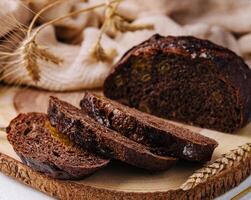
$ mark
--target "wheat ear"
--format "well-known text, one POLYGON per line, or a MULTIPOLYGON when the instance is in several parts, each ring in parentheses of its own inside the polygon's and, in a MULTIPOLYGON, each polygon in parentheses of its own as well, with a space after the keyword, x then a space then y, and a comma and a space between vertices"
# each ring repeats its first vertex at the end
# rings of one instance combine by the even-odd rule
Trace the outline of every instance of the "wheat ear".
MULTIPOLYGON (((105 61, 109 62, 113 61, 113 58, 117 55, 117 51, 114 49, 113 48, 110 52, 106 52, 102 46, 101 43, 102 36, 106 29, 107 17, 105 17, 105 19, 100 30, 100 32, 98 36, 97 40, 94 44, 90 51, 90 56, 96 60, 97 61, 105 62, 105 61)), ((108 1, 106 1, 106 11, 108 6, 109 7, 110 6, 110 2, 108 1)), ((120 0, 117 0, 116 3, 116 4, 119 3, 120 0)))
POLYGON ((226 154, 223 154, 221 158, 219 158, 212 163, 198 170, 192 175, 191 175, 185 183, 181 185, 181 189, 186 191, 191 189, 202 183, 206 182, 209 179, 221 173, 222 171, 235 165, 237 165, 244 161, 249 157, 251 156, 251 143, 247 143, 243 145, 238 147, 237 149, 233 150, 226 154))
POLYGON ((46 49, 39 46, 35 41, 35 39, 38 33, 31 34, 33 26, 40 15, 49 9, 57 5, 63 1, 64 0, 58 0, 46 6, 37 13, 34 17, 28 28, 27 33, 27 39, 23 41, 23 45, 19 48, 18 52, 20 52, 22 56, 23 63, 29 74, 35 82, 39 81, 40 77, 39 75, 40 73, 39 67, 37 62, 37 58, 39 58, 46 61, 51 62, 55 64, 60 64, 58 63, 63 62, 63 60, 54 55, 46 50, 46 49))
POLYGON ((122 16, 117 12, 117 9, 121 1, 120 0, 117 4, 109 5, 106 11, 107 25, 116 32, 116 31, 124 33, 125 32, 130 31, 130 32, 147 29, 150 30, 154 29, 154 28, 153 24, 132 24, 129 20, 122 16))
MULTIPOLYGON (((49 9, 54 6, 57 5, 63 1, 64 0, 59 0, 57 1, 52 3, 48 5, 38 12, 33 19, 31 23, 27 32, 27 37, 25 41, 24 40, 22 44, 18 51, 22 57, 23 63, 29 74, 35 82, 39 81, 40 79, 39 72, 39 67, 37 62, 37 58, 40 58, 42 60, 53 63, 58 65, 64 61, 60 58, 51 53, 46 49, 41 47, 35 42, 37 37, 38 33, 46 27, 57 22, 70 17, 81 13, 86 12, 102 7, 106 5, 105 3, 98 4, 87 8, 75 11, 63 16, 57 18, 45 23, 38 28, 32 34, 32 29, 36 21, 41 14, 49 9)), ((111 2, 112 3, 116 1, 111 2)))
POLYGON ((117 52, 115 48, 109 51, 106 51, 102 46, 100 42, 103 34, 105 30, 110 28, 115 32, 121 32, 123 33, 129 31, 134 31, 146 29, 152 29, 155 27, 151 24, 144 24, 136 25, 132 24, 127 20, 121 16, 120 15, 117 11, 117 9, 119 5, 123 0, 118 0, 113 3, 113 4, 108 0, 106 0, 105 19, 102 25, 99 36, 98 37, 96 42, 91 50, 91 56, 97 60, 100 61, 104 62, 105 61, 110 62, 117 56, 117 52))

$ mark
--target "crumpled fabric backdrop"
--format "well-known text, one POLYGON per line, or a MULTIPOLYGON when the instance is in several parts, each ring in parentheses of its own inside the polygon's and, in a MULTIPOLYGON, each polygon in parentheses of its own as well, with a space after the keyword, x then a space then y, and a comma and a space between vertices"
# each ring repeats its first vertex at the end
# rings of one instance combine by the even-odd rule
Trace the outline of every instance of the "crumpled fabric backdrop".
MULTIPOLYGON (((154 30, 140 30, 133 32, 128 31, 124 33, 116 32, 109 30, 105 32, 101 40, 101 44, 105 50, 116 50, 117 53, 111 62, 104 61, 102 62, 90 59, 90 49, 97 38, 100 30, 101 25, 105 19, 104 15, 105 7, 101 8, 60 21, 43 29, 38 35, 36 43, 56 56, 64 62, 55 64, 47 59, 36 58, 37 64, 39 68, 41 79, 37 82, 34 81, 25 67, 27 57, 22 50, 22 45, 30 39, 24 34, 16 31, 13 38, 13 30, 19 30, 20 23, 28 25, 34 14, 48 4, 52 0, 2 0, 0 3, 0 11, 0 23, 1 27, 6 27, 0 33, 0 37, 6 35, 7 31, 12 36, 8 38, 8 43, 2 39, 0 47, 0 52, 13 51, 12 56, 4 61, 0 59, 0 63, 3 70, 2 79, 8 83, 16 83, 28 85, 49 90, 61 91, 101 87, 113 64, 131 47, 147 39, 156 32, 162 35, 192 35, 204 39, 208 39, 232 50, 244 58, 247 63, 251 65, 251 1, 247 0, 223 0, 219 1, 215 0, 188 0, 184 1, 168 0, 124 0, 119 6, 117 11, 122 16, 132 21, 132 24, 154 24, 154 30), (10 22, 10 16, 14 16, 19 23, 10 22), (29 7, 33 12, 28 12, 29 7), (1 48, 7 46, 4 50, 1 48)), ((65 1, 43 13, 38 20, 38 26, 56 18, 70 13, 71 12, 104 2, 104 0, 91 0, 87 1, 79 0, 72 0, 70 1, 65 1)))

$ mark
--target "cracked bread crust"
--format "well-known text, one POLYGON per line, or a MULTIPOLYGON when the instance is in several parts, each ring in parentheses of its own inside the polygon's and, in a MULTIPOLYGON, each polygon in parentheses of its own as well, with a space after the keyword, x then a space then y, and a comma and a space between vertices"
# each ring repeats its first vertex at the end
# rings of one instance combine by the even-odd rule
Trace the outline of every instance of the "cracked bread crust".
POLYGON ((114 67, 112 71, 105 81, 104 86, 104 93, 108 98, 113 99, 122 103, 157 116, 190 124, 225 132, 234 132, 248 123, 251 119, 251 71, 241 58, 231 51, 215 44, 207 40, 203 40, 188 36, 183 36, 175 37, 173 36, 163 37, 157 34, 144 42, 130 49, 114 67))

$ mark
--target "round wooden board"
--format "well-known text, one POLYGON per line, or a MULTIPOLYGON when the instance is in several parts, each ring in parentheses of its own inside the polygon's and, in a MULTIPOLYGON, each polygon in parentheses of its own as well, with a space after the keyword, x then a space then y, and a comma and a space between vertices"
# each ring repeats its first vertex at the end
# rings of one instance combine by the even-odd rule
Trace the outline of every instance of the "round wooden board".
MULTIPOLYGON (((180 162, 170 170, 158 173, 150 173, 124 164, 114 160, 110 165, 94 174, 80 181, 60 181, 48 178, 39 173, 33 171, 19 162, 19 159, 5 138, 3 133, 0 139, 0 171, 39 190, 57 198, 64 199, 145 199, 210 199, 223 193, 237 185, 250 174, 251 164, 251 156, 249 153, 247 158, 229 168, 224 169, 220 174, 213 176, 206 181, 188 190, 183 190, 179 188, 195 171, 203 166, 186 162, 180 162)), ((66 93, 54 93, 29 89, 8 89, 1 92, 0 99, 0 105, 8 97, 8 101, 13 100, 9 105, 5 103, 5 110, 0 112, 13 113, 8 115, 9 120, 19 112, 28 112, 32 111, 41 112, 46 112, 48 99, 52 95, 60 97, 60 98, 77 105, 82 96, 82 92, 66 93)), ((215 139, 219 142, 219 147, 215 150, 212 161, 218 158, 223 154, 228 152, 232 149, 236 149, 239 146, 251 141, 251 124, 235 135, 226 134, 199 128, 185 126, 202 134, 215 139)), ((3 125, 8 119, 4 119, 3 125)))

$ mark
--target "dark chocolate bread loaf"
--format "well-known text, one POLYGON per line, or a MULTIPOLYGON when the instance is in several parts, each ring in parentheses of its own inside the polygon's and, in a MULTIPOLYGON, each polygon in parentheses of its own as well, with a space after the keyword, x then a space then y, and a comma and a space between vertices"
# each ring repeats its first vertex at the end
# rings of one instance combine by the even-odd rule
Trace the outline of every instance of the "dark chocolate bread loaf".
POLYGON ((112 129, 137 142, 153 148, 156 154, 164 156, 167 155, 181 158, 186 160, 203 162, 211 160, 212 154, 218 143, 214 140, 180 127, 176 126, 165 120, 139 111, 128 107, 106 98, 95 95, 85 91, 83 98, 80 103, 81 109, 101 124, 105 125, 107 127, 112 129))
POLYGON ((116 65, 111 73, 104 82, 104 92, 105 96, 145 112, 153 114, 157 116, 178 121, 226 132, 232 132, 244 126, 247 122, 251 120, 251 71, 241 58, 231 51, 206 40, 203 40, 188 36, 172 37, 174 36, 163 37, 156 34, 146 41, 128 51, 116 65))
POLYGON ((48 114, 51 124, 56 127, 58 131, 69 136, 71 140, 80 145, 83 146, 91 151, 101 154, 108 157, 117 159, 132 165, 149 170, 155 171, 158 170, 164 170, 172 166, 176 162, 177 158, 159 156, 152 153, 150 148, 138 143, 137 143, 118 133, 101 125, 93 119, 88 116, 83 112, 79 109, 75 107, 70 104, 60 100, 54 97, 51 97, 49 103, 48 114))
POLYGON ((7 137, 10 143, 23 162, 35 170, 41 172, 50 177, 61 179, 79 179, 87 175, 92 173, 108 164, 109 160, 88 152, 76 146, 65 136, 56 131, 56 129, 51 126, 46 114, 37 113, 29 113, 27 114, 21 114, 12 120, 7 130, 7 137))

